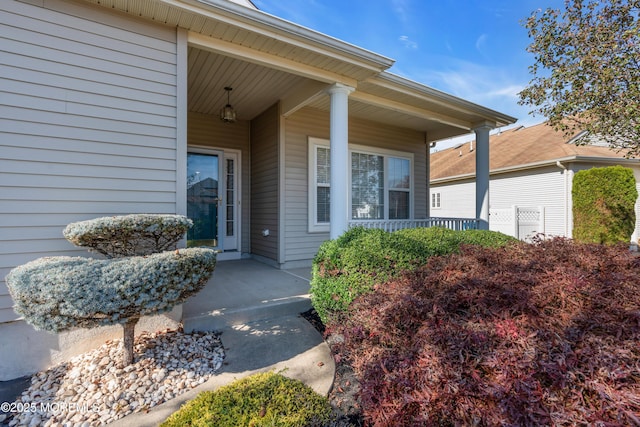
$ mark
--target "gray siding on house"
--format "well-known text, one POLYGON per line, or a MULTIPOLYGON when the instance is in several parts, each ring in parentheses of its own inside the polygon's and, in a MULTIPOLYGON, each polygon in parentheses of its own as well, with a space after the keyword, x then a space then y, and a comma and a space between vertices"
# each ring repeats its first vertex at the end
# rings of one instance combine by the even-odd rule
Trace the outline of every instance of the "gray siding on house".
POLYGON ((44 3, 48 9, 14 1, 0 1, 0 172, 0 323, 16 319, 4 278, 11 268, 42 256, 87 254, 85 250, 75 248, 62 237, 62 230, 70 222, 108 215, 135 213, 176 213, 176 34, 175 30, 82 4, 52 0, 44 3))
MULTIPOLYGON (((285 233, 285 257, 283 264, 297 265, 296 263, 310 261, 315 255, 321 243, 329 238, 329 233, 308 233, 308 137, 329 139, 329 113, 305 107, 285 120, 285 186, 284 190, 285 204, 284 212, 286 228, 285 233)), ((422 218, 426 217, 426 165, 427 149, 424 134, 420 132, 390 127, 367 121, 349 119, 349 143, 361 146, 367 146, 413 153, 414 157, 414 218, 422 218)))
POLYGON ((278 242, 280 237, 278 208, 280 195, 279 188, 279 106, 275 104, 251 122, 251 224, 250 228, 251 236, 251 253, 261 256, 279 263, 278 250, 278 242), (262 230, 269 229, 269 236, 262 236, 262 230))
POLYGON ((250 171, 250 123, 242 120, 232 124, 225 124, 216 116, 190 112, 188 116, 188 146, 209 147, 215 149, 233 149, 241 152, 241 225, 241 252, 249 252, 250 246, 250 171))

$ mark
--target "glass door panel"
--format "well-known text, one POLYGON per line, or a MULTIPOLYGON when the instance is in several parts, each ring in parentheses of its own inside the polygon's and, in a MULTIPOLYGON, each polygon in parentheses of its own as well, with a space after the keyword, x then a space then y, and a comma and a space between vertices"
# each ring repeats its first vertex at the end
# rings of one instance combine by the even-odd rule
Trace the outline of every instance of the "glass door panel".
POLYGON ((236 205, 237 195, 237 173, 236 169, 237 157, 235 154, 225 153, 225 163, 226 167, 225 176, 226 195, 225 202, 225 232, 224 243, 223 245, 225 250, 237 250, 237 225, 236 221, 237 213, 236 205))
POLYGON ((219 235, 218 231, 219 225, 219 215, 218 208, 220 200, 219 185, 220 170, 219 165, 219 154, 188 153, 187 160, 187 215, 193 222, 193 226, 187 231, 187 247, 204 246, 217 248, 219 244, 219 235))

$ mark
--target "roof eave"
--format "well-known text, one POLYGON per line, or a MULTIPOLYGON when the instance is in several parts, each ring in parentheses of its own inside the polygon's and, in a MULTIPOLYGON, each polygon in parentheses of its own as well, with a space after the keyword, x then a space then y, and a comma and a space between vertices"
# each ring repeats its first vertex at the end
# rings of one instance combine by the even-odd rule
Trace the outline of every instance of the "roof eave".
POLYGON ((316 31, 291 22, 259 10, 255 10, 226 0, 157 0, 175 7, 191 9, 190 11, 206 15, 211 12, 230 20, 229 23, 257 30, 261 33, 303 47, 311 47, 315 50, 323 50, 332 56, 337 56, 344 60, 380 73, 392 66, 395 60, 316 31))
POLYGON ((421 96, 428 100, 437 102, 450 108, 469 114, 474 114, 489 122, 496 128, 506 126, 515 123, 518 119, 513 117, 482 106, 425 85, 386 71, 374 76, 370 81, 409 94, 421 96))

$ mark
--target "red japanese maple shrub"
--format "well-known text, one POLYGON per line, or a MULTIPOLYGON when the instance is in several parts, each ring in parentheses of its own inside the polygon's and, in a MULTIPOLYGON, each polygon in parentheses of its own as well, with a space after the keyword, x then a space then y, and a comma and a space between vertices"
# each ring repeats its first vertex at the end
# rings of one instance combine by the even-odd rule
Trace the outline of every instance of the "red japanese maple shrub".
POLYGON ((499 248, 464 247, 459 255, 431 258, 427 265, 400 278, 377 286, 375 292, 362 296, 351 305, 347 315, 329 327, 329 333, 341 333, 345 339, 338 351, 351 362, 361 381, 360 401, 365 418, 374 426, 480 425, 640 425, 640 259, 629 252, 627 247, 580 244, 564 239, 555 239, 531 244, 517 244, 499 248))

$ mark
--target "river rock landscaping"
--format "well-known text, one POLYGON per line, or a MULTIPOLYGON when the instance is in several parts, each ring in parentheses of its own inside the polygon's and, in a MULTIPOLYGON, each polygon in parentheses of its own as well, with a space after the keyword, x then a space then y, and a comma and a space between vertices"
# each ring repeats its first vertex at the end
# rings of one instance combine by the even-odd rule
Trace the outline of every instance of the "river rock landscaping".
POLYGON ((97 426, 107 424, 135 412, 147 411, 157 405, 174 398, 205 382, 221 368, 225 356, 219 334, 212 332, 197 332, 186 334, 179 331, 166 331, 157 333, 144 332, 136 338, 134 351, 136 356, 132 364, 121 368, 118 362, 122 351, 122 340, 113 340, 92 351, 82 354, 31 377, 31 385, 14 404, 15 409, 4 422, 9 426, 97 426))

